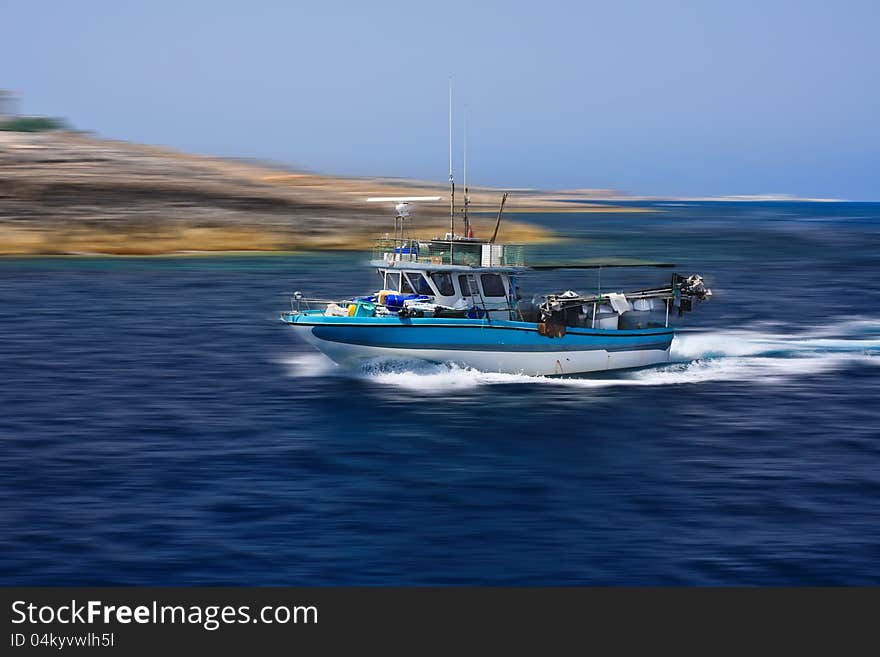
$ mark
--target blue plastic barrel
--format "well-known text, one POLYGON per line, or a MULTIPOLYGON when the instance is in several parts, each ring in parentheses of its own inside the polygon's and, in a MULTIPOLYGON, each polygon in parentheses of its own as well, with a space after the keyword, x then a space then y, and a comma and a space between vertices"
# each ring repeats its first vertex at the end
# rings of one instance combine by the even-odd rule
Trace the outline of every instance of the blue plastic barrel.
POLYGON ((398 294, 388 294, 385 298, 385 305, 390 308, 394 308, 399 309, 403 307, 405 296, 398 294))

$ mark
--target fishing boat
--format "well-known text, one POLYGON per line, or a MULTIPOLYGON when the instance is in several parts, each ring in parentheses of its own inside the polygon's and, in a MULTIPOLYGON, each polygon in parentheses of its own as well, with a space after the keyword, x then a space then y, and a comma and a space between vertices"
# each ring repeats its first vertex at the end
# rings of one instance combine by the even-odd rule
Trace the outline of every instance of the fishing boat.
POLYGON ((455 364, 481 371, 537 375, 566 375, 650 366, 669 361, 674 329, 669 322, 711 296, 701 276, 675 273, 660 287, 627 291, 581 293, 569 290, 523 299, 518 282, 524 274, 552 269, 580 269, 632 265, 588 264, 527 266, 523 259, 523 246, 496 242, 501 211, 494 236, 484 239, 451 233, 425 240, 406 235, 411 202, 438 199, 434 197, 368 199, 395 202, 394 234, 377 240, 370 265, 378 272, 378 288, 367 294, 336 299, 312 299, 296 291, 291 298, 291 308, 280 317, 295 333, 343 367, 357 367, 374 360, 416 360, 455 364))
MULTIPOLYGON (((310 299, 301 292, 292 293, 290 309, 281 314, 281 320, 299 336, 343 367, 359 367, 373 360, 416 360, 453 364, 482 371, 544 376, 567 375, 651 366, 669 361, 674 329, 669 322, 711 296, 701 276, 673 273, 664 286, 625 292, 596 290, 587 294, 569 290, 524 298, 518 283, 523 275, 549 269, 576 269, 627 266, 613 263, 526 265, 523 246, 497 241, 507 194, 502 197, 493 234, 487 238, 475 238, 468 214, 469 199, 465 167, 463 234, 456 234, 455 186, 452 168, 452 118, 450 88, 450 230, 443 236, 415 238, 411 229, 413 203, 440 201, 440 197, 379 197, 366 200, 394 204, 393 233, 376 240, 370 265, 378 274, 377 288, 365 294, 334 299, 310 299)), ((664 263, 654 264, 660 267, 674 267, 664 263)))

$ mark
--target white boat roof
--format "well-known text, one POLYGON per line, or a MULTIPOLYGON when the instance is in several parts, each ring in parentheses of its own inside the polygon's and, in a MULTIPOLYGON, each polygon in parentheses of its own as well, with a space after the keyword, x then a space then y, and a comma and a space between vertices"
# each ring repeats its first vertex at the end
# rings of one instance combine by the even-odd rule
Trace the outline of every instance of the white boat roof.
POLYGON ((398 270, 444 272, 472 272, 495 273, 505 273, 512 274, 524 272, 530 269, 525 266, 502 266, 460 265, 407 261, 390 261, 378 259, 370 261, 370 265, 381 270, 398 270))

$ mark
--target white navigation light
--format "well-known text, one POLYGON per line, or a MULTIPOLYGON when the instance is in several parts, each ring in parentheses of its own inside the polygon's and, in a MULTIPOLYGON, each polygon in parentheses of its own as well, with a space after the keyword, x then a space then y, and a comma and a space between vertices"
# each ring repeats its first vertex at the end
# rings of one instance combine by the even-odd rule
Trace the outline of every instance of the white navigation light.
POLYGON ((367 198, 367 202, 386 202, 394 204, 395 210, 399 219, 405 219, 410 217, 409 202, 428 201, 437 201, 442 198, 438 196, 414 196, 412 197, 371 197, 367 198))

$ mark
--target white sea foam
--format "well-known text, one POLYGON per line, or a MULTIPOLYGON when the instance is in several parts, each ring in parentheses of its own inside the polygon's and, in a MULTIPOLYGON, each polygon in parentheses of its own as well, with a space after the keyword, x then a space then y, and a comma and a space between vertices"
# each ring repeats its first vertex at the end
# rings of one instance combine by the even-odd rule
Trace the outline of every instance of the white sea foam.
POLYGON ((289 375, 294 377, 305 378, 329 376, 340 373, 340 367, 326 356, 319 352, 311 352, 297 353, 280 359, 279 362, 287 367, 289 375))
POLYGON ((819 374, 856 364, 870 366, 880 365, 880 320, 856 319, 797 333, 787 332, 777 325, 763 324, 736 330, 680 333, 673 340, 670 364, 635 371, 614 373, 598 373, 581 377, 557 378, 482 372, 452 364, 438 364, 415 360, 379 360, 371 362, 355 371, 344 371, 319 353, 299 354, 284 361, 293 376, 327 376, 335 374, 360 377, 369 381, 430 394, 504 384, 563 386, 589 388, 694 384, 716 381, 749 381, 759 385, 780 383, 791 379, 819 374))
POLYGON ((749 381, 762 385, 778 383, 793 377, 813 375, 839 368, 859 358, 855 356, 829 355, 786 358, 768 357, 727 357, 696 360, 684 363, 674 363, 642 370, 621 373, 611 378, 607 373, 566 378, 542 377, 515 374, 487 373, 451 364, 431 364, 417 361, 373 363, 362 371, 362 375, 377 383, 396 386, 424 393, 440 393, 489 385, 511 384, 542 385, 587 388, 599 388, 619 386, 643 386, 693 384, 715 381, 749 381))
POLYGON ((772 325, 757 325, 747 329, 685 333, 681 333, 676 336, 672 346, 672 358, 678 362, 709 357, 765 355, 787 355, 792 356, 828 353, 854 353, 880 350, 880 320, 851 320, 823 326, 801 333, 774 331, 772 325))

